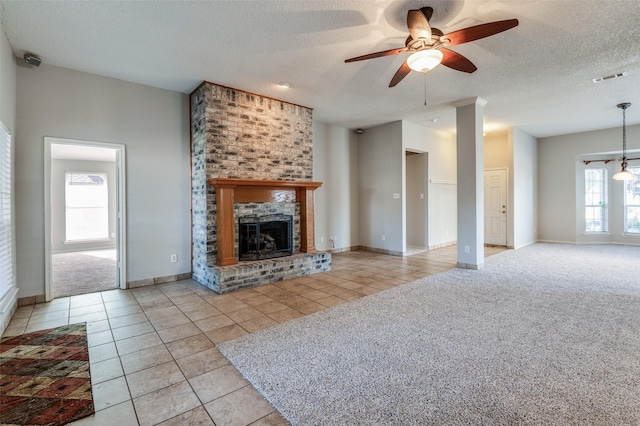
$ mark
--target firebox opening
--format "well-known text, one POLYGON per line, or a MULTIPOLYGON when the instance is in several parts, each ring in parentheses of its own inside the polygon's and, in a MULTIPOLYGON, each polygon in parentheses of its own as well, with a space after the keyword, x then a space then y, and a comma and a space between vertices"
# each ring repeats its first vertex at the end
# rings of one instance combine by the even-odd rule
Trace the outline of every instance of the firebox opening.
POLYGON ((239 218, 238 223, 239 230, 238 234, 239 252, 239 261, 247 261, 265 259, 293 255, 293 216, 289 215, 268 215, 266 216, 246 216, 239 218))

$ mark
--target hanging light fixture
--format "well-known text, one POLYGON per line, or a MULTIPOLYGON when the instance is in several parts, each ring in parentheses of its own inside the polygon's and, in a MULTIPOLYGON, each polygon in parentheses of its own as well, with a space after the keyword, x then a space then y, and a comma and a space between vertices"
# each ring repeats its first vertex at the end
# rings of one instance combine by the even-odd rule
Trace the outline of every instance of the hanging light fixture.
POLYGON ((626 109, 631 106, 631 103, 625 102, 627 103, 621 103, 616 106, 623 110, 623 145, 622 156, 621 171, 617 172, 612 178, 615 180, 629 181, 630 180, 632 181, 636 179, 634 174, 626 170, 628 164, 626 154, 626 109))

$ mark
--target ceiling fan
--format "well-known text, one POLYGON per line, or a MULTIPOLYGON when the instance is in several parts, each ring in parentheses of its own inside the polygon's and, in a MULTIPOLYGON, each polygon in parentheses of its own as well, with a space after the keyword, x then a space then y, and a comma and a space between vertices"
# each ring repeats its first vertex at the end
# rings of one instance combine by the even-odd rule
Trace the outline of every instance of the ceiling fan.
POLYGON ((406 40, 404 47, 367 54, 345 60, 346 63, 381 57, 394 55, 405 52, 413 52, 397 71, 390 82, 389 87, 395 87, 411 70, 426 72, 441 63, 447 67, 463 72, 472 73, 478 69, 469 59, 447 48, 447 47, 469 42, 488 37, 515 27, 519 24, 517 19, 497 21, 470 27, 445 34, 440 30, 429 25, 433 12, 432 7, 424 7, 420 9, 409 10, 407 16, 407 26, 410 34, 406 40))

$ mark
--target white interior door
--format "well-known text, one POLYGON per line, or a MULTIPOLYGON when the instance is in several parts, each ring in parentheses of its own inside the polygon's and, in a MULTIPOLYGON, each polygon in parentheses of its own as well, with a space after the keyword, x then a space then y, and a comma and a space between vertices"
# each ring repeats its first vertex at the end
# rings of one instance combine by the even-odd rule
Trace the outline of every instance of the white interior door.
POLYGON ((494 170, 486 170, 484 173, 484 193, 485 201, 484 203, 485 211, 484 215, 485 219, 484 234, 485 232, 485 243, 493 245, 503 246, 507 245, 507 169, 496 169, 494 170))

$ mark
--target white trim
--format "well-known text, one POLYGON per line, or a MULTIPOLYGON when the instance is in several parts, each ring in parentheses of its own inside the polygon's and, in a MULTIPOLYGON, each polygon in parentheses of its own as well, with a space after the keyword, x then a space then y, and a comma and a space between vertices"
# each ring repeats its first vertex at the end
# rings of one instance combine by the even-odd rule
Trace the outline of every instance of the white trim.
POLYGON ((456 101, 451 103, 451 105, 457 108, 459 107, 463 107, 468 105, 472 105, 476 104, 482 107, 487 106, 485 105, 489 102, 483 98, 479 97, 470 97, 472 98, 468 98, 456 101))
POLYGON ((45 239, 45 301, 51 301, 51 265, 52 253, 51 240, 51 145, 56 144, 88 146, 112 149, 116 150, 116 241, 117 263, 119 269, 118 278, 119 288, 126 289, 126 206, 125 145, 90 141, 68 139, 44 136, 44 187, 45 239))
POLYGON ((635 246, 640 245, 640 243, 628 243, 617 241, 566 241, 544 240, 539 240, 536 242, 543 243, 563 244, 578 245, 622 245, 635 246))
POLYGON ((116 151, 116 186, 117 190, 116 203, 116 238, 117 260, 117 266, 119 269, 119 282, 121 290, 127 288, 126 258, 127 249, 126 238, 126 186, 126 156, 125 145, 120 145, 120 149, 116 151))
POLYGON ((457 181, 440 179, 430 179, 429 182, 433 184, 442 184, 453 185, 457 185, 457 181))
POLYGON ((13 287, 5 296, 0 303, 0 314, 4 314, 6 310, 10 308, 15 300, 19 290, 17 287, 13 287))
MULTIPOLYGON (((554 240, 550 240, 540 239, 536 242, 544 243, 563 244, 579 244, 575 241, 570 241, 554 240)), ((592 244, 594 243, 590 243, 588 244, 592 244)))
POLYGON ((12 133, 8 127, 6 126, 0 121, 0 127, 2 127, 7 134, 11 136, 12 136, 12 133))
POLYGON ((69 240, 62 241, 62 244, 66 245, 83 244, 99 242, 108 242, 112 240, 112 238, 100 238, 96 239, 76 240, 67 241, 69 240))
POLYGON ((46 136, 44 139, 44 219, 44 233, 45 239, 44 243, 45 253, 45 301, 50 301, 51 297, 50 292, 52 251, 51 242, 51 157, 51 143, 46 136))

